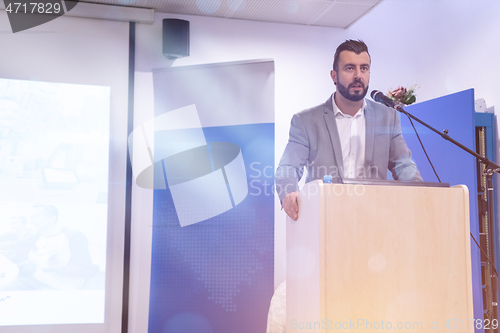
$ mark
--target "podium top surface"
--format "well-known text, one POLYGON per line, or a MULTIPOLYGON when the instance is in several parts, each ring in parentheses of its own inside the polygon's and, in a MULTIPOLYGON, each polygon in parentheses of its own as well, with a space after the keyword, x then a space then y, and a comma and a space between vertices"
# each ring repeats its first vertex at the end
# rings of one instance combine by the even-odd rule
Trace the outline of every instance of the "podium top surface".
POLYGON ((345 178, 340 180, 340 184, 368 185, 372 185, 395 186, 406 186, 429 187, 450 187, 449 183, 426 182, 416 181, 401 181, 391 180, 369 179, 355 179, 345 178))

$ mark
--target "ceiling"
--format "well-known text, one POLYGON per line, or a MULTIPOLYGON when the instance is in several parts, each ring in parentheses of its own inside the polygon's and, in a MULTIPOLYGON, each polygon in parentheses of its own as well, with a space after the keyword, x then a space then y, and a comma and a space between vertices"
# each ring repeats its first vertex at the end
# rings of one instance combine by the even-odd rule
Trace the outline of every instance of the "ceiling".
POLYGON ((93 0, 84 2, 120 6, 146 8, 154 9, 156 12, 178 14, 197 15, 224 18, 283 23, 344 28, 348 27, 371 10, 375 6, 384 0, 93 0))

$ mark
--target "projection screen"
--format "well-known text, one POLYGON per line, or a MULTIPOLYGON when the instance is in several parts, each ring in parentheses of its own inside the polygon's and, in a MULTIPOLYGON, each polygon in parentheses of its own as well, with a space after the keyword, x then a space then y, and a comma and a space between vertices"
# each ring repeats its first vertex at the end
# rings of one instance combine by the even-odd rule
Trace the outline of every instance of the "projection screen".
POLYGON ((0 43, 5 46, 0 54, 0 331, 4 333, 121 332, 124 249, 128 71, 129 23, 77 18, 62 17, 25 32, 12 34, 5 11, 0 10, 0 43))

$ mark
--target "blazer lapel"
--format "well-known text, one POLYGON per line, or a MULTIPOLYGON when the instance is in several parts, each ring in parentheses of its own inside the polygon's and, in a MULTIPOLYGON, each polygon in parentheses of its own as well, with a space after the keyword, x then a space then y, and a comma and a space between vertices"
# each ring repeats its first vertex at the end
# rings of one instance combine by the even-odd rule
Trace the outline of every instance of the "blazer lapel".
POLYGON ((374 129, 376 120, 375 119, 375 113, 368 103, 365 109, 365 166, 373 165, 374 140, 374 134, 375 136, 374 129))
POLYGON ((324 105, 324 117, 325 121, 330 137, 333 148, 334 158, 340 177, 343 178, 343 161, 340 140, 337 126, 335 116, 333 111, 332 98, 334 97, 330 97, 324 105))

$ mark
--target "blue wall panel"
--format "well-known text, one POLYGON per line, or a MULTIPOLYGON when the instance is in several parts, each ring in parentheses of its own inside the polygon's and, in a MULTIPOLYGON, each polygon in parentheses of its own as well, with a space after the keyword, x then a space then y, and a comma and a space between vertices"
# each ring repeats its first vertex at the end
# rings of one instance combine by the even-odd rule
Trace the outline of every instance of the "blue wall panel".
MULTIPOLYGON (((471 232, 478 241, 479 235, 477 198, 476 158, 469 154, 425 127, 413 121, 430 158, 442 182, 446 182, 452 185, 464 184, 469 188, 470 216, 471 232)), ((448 130, 450 137, 475 151, 475 123, 474 90, 470 89, 406 107, 405 110, 438 130, 448 130)), ((412 156, 418 167, 425 181, 437 181, 407 117, 401 113, 402 130, 405 139, 412 152, 412 156)), ((474 312, 475 319, 483 318, 483 312, 480 265, 480 252, 471 238, 472 272, 474 312)), ((477 333, 485 330, 476 329, 477 333)), ((471 318, 459 318, 466 320, 471 318)))

